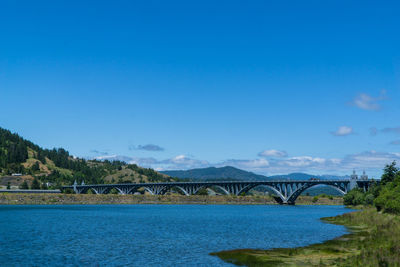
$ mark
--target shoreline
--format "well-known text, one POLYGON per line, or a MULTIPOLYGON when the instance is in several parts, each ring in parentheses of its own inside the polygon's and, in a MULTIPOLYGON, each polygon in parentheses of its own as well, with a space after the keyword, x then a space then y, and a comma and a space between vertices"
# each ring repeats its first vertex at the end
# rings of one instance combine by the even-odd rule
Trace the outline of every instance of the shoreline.
POLYGON ((225 261, 236 265, 245 266, 364 266, 400 266, 400 241, 398 237, 400 236, 400 216, 380 213, 371 207, 363 210, 350 212, 332 217, 320 218, 326 223, 341 225, 345 226, 349 233, 327 241, 306 246, 293 248, 277 248, 264 250, 260 249, 239 249, 209 253, 213 256, 216 256, 225 261), (382 262, 387 264, 382 265, 382 262))
MULTIPOLYGON (((42 194, 38 193, 30 194, 26 193, 22 194, 14 193, 0 193, 0 205, 87 205, 122 204, 120 205, 129 204, 187 204, 210 205, 214 204, 235 205, 280 205, 270 196, 228 196, 224 195, 218 196, 206 196, 196 195, 192 196, 174 195, 121 195, 107 194, 103 195, 83 194, 42 194)), ((319 197, 317 202, 313 201, 314 197, 306 196, 300 196, 296 202, 296 205, 343 205, 343 198, 339 197, 335 197, 331 199, 327 197, 319 197)))

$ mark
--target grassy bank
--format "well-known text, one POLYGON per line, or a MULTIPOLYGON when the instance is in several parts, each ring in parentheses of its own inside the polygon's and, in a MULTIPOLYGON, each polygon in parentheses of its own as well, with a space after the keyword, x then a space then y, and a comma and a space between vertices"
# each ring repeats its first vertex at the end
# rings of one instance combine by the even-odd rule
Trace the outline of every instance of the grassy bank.
POLYGON ((339 238, 322 243, 298 248, 292 248, 265 250, 257 250, 247 249, 217 252, 210 254, 217 256, 226 261, 237 265, 254 266, 400 266, 400 216, 379 213, 374 209, 367 209, 362 211, 349 213, 334 217, 324 218, 323 220, 330 223, 338 224, 347 226, 351 232, 339 238))
MULTIPOLYGON (((193 196, 173 195, 164 195, 160 196, 146 195, 118 195, 110 194, 104 195, 82 194, 28 194, 6 193, 0 193, 0 204, 249 204, 254 205, 258 204, 262 205, 271 204, 276 204, 275 200, 271 197, 267 196, 205 196, 197 195, 193 196)), ((309 204, 318 205, 342 205, 343 199, 339 197, 332 198, 324 197, 326 198, 321 197, 315 202, 315 198, 305 196, 298 199, 297 204, 301 204, 305 205, 309 204)))

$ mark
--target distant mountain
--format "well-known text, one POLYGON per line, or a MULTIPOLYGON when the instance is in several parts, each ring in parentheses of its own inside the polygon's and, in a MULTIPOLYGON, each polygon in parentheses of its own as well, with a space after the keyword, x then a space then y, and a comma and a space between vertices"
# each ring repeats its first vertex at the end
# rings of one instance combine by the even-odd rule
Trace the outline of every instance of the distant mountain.
POLYGON ((311 178, 324 179, 322 180, 333 179, 342 179, 346 178, 345 176, 319 175, 321 176, 302 173, 293 173, 285 175, 266 176, 257 174, 239 169, 234 167, 228 166, 218 168, 214 167, 186 170, 181 170, 161 171, 165 174, 174 177, 198 181, 226 180, 251 181, 279 180, 307 180, 311 178))
POLYGON ((269 179, 274 180, 307 180, 311 178, 317 178, 315 177, 317 176, 304 173, 290 173, 292 174, 283 175, 279 175, 269 176, 269 179))
POLYGON ((199 181, 226 180, 233 180, 244 181, 242 180, 251 181, 260 181, 267 180, 268 177, 239 169, 229 166, 217 168, 215 167, 203 168, 187 170, 183 170, 163 171, 161 172, 169 176, 174 177, 186 179, 199 181))
POLYGON ((283 175, 279 175, 271 176, 267 177, 272 180, 295 180, 293 181, 302 180, 307 180, 311 178, 314 178, 324 180, 340 180, 348 178, 348 176, 344 176, 326 175, 314 175, 303 173, 290 173, 292 174, 283 175))

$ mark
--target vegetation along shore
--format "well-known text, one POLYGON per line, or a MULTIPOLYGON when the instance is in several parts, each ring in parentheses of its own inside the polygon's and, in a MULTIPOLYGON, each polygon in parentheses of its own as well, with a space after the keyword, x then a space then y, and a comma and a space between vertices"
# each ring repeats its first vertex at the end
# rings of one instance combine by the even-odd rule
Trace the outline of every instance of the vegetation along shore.
POLYGON ((386 166, 380 184, 372 187, 367 193, 356 189, 345 195, 344 202, 348 205, 363 205, 363 210, 340 215, 335 217, 323 218, 325 222, 343 225, 349 229, 350 233, 333 240, 327 241, 321 244, 316 244, 304 247, 294 248, 278 248, 269 250, 241 249, 211 253, 225 261, 238 265, 249 266, 400 266, 400 171, 395 162, 386 166))
MULTIPOLYGON (((244 205, 248 204, 255 205, 268 205, 277 204, 275 200, 269 196, 228 196, 226 195, 214 196, 192 195, 194 196, 174 195, 128 195, 106 194, 102 195, 88 194, 40 194, 36 193, 32 194, 4 193, 0 193, 0 205, 16 205, 37 204, 41 205, 50 204, 233 204, 244 205)), ((339 197, 334 197, 322 195, 317 197, 305 196, 300 196, 297 201, 297 205, 343 205, 343 198, 339 197)))

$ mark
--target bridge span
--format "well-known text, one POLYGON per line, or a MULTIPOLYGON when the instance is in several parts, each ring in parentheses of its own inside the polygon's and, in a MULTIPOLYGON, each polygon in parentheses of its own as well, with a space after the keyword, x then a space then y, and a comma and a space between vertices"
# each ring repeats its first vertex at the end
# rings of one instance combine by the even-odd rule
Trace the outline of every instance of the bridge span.
POLYGON ((281 204, 294 204, 298 196, 307 189, 315 186, 322 185, 330 186, 339 192, 344 195, 352 188, 357 187, 367 190, 375 180, 352 180, 315 180, 293 181, 283 180, 285 181, 226 181, 204 182, 177 182, 155 183, 137 183, 115 184, 105 184, 79 185, 75 182, 73 186, 64 186, 61 190, 72 189, 77 194, 85 193, 89 190, 93 190, 97 194, 108 194, 112 189, 116 189, 121 195, 129 194, 133 194, 141 189, 153 195, 163 195, 170 191, 179 192, 187 196, 196 194, 202 189, 210 189, 220 191, 227 195, 240 195, 245 194, 255 187, 262 186, 272 191, 276 201, 281 204))

